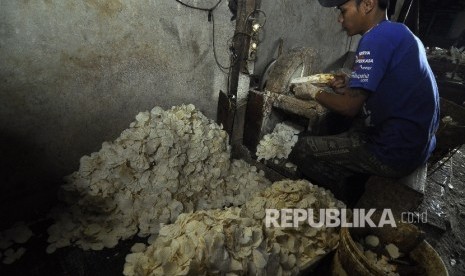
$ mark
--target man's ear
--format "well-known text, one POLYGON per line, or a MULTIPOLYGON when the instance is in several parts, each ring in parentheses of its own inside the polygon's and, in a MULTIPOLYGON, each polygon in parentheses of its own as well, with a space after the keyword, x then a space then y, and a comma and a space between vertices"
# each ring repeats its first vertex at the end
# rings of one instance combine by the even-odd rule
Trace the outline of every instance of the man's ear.
POLYGON ((370 13, 376 6, 377 4, 377 0, 362 0, 362 4, 361 2, 362 7, 362 11, 366 12, 364 13, 366 14, 370 13))

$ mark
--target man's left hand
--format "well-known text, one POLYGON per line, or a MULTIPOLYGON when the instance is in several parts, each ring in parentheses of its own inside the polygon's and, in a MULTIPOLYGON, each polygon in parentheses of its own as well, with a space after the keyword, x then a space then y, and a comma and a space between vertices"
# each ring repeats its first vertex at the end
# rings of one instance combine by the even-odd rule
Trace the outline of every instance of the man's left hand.
POLYGON ((333 89, 336 93, 342 94, 344 89, 347 87, 348 80, 348 76, 342 73, 338 74, 336 74, 334 79, 330 82, 328 84, 329 87, 333 89))

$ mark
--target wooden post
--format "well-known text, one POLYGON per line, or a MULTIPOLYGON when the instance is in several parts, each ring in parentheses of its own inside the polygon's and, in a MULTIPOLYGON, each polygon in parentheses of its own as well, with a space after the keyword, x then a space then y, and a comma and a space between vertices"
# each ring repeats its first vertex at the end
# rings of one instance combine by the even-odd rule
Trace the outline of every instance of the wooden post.
MULTIPOLYGON (((247 101, 247 95, 238 95, 239 82, 244 81, 244 77, 249 78, 248 67, 249 50, 251 35, 252 21, 249 20, 255 10, 258 9, 259 0, 238 0, 236 24, 236 27, 233 39, 233 53, 234 57, 229 74, 228 92, 220 97, 223 102, 219 101, 218 108, 218 114, 222 114, 222 118, 218 118, 219 123, 223 123, 224 126, 228 125, 227 131, 230 137, 230 143, 242 142, 243 129, 244 125, 245 110, 247 101), (220 111, 219 108, 230 107, 227 111, 220 111)), ((244 84, 248 86, 248 81, 244 84)), ((249 87, 246 88, 247 92, 249 87)))

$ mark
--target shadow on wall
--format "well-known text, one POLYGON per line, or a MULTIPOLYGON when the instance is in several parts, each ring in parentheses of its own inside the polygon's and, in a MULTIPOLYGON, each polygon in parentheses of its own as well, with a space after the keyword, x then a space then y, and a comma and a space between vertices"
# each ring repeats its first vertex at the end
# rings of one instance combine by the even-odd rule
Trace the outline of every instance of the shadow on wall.
POLYGON ((1 154, 0 163, 0 229, 4 229, 10 226, 18 220, 35 220, 42 217, 57 201, 57 191, 61 183, 57 181, 51 181, 51 179, 59 179, 62 177, 52 173, 48 169, 50 163, 40 149, 25 137, 20 137, 1 131, 0 144, 0 150, 1 154))

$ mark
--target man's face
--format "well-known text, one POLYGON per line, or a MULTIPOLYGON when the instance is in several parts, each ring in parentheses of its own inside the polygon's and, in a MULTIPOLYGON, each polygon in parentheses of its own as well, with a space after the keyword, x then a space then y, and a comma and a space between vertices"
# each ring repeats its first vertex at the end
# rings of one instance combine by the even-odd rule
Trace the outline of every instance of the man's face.
POLYGON ((364 31, 363 26, 363 16, 361 8, 357 6, 356 1, 354 0, 350 0, 337 8, 340 10, 340 14, 338 18, 338 21, 346 32, 348 36, 352 36, 358 34, 363 34, 364 31))

